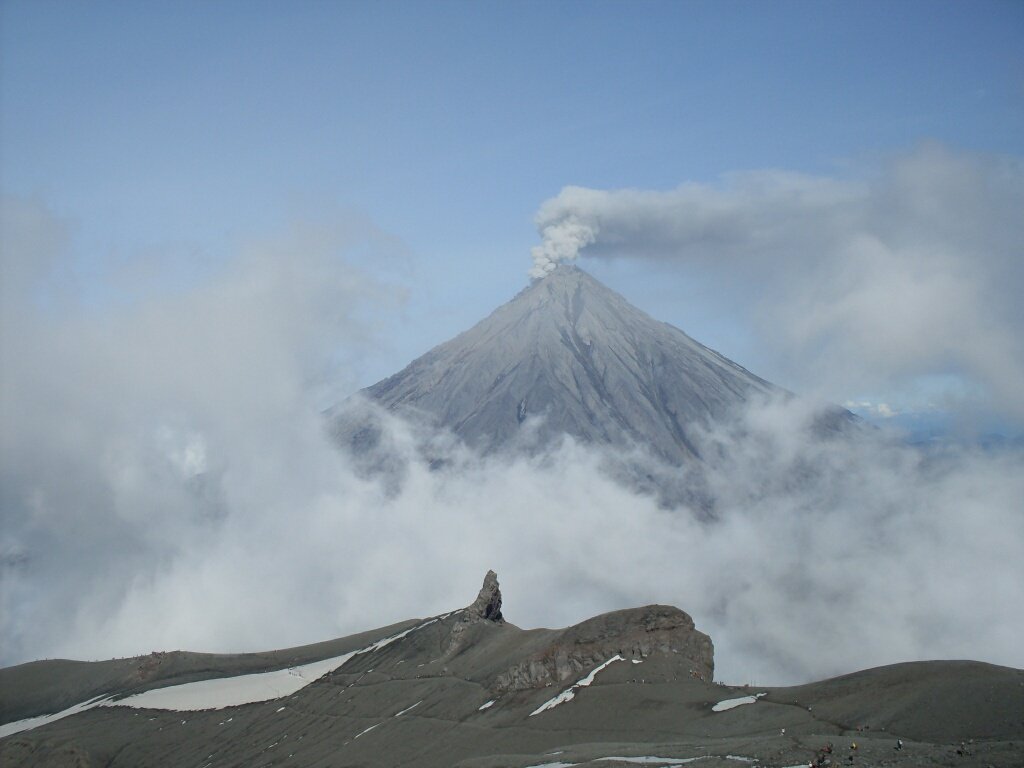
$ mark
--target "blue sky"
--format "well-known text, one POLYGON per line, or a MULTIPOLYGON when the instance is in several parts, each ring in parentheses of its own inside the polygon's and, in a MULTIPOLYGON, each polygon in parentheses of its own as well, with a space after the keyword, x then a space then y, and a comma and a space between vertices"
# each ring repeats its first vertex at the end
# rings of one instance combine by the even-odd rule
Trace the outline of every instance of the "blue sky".
MULTIPOLYGON (((1017 158, 1024 154, 1024 9, 1020 2, 782 3, 731 2, 385 3, 354 2, 68 3, 7 1, 0 26, 0 183, 4 194, 42 204, 69 229, 64 266, 78 274, 80 290, 98 304, 115 300, 124 283, 111 280, 111 270, 135 263, 158 275, 156 291, 200 282, 247 242, 275 236, 296 221, 358 220, 393 239, 385 253, 364 254, 363 267, 408 290, 401 318, 380 324, 380 350, 360 363, 359 379, 366 384, 478 320, 525 285, 530 248, 540 242, 533 215, 565 186, 666 191, 688 182, 715 186, 728 174, 770 170, 851 181, 928 141, 956 156, 1017 158)), ((813 371, 779 362, 782 352, 759 341, 752 319, 734 308, 760 289, 735 270, 713 275, 696 268, 620 258, 586 258, 581 264, 642 307, 772 379, 801 390, 816 389, 813 371)), ((917 391, 904 379, 899 382, 823 388, 825 396, 841 399, 917 391)))

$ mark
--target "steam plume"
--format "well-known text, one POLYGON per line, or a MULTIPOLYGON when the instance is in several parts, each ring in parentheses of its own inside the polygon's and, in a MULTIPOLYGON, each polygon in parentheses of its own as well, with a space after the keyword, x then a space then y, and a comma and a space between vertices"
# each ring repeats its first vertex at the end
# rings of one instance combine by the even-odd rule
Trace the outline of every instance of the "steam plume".
POLYGON ((563 219, 543 226, 541 230, 543 239, 542 244, 531 249, 534 265, 529 274, 534 278, 541 278, 555 269, 558 264, 571 261, 577 258, 581 249, 597 240, 599 230, 591 223, 586 223, 577 215, 571 214, 563 219))
POLYGON ((642 259, 672 266, 681 276, 715 286, 717 306, 730 308, 725 322, 741 322, 763 336, 754 341, 766 360, 786 370, 791 385, 805 392, 812 383, 828 394, 914 388, 926 377, 954 377, 965 383, 963 389, 1024 425, 1024 323, 1019 296, 1024 294, 1023 226, 1019 211, 1024 209, 1024 165, 1019 158, 962 153, 937 144, 927 144, 869 166, 854 166, 842 175, 818 176, 775 170, 735 173, 716 184, 687 183, 668 191, 567 188, 541 206, 535 220, 543 242, 532 250, 534 278, 584 254, 589 258, 642 259))

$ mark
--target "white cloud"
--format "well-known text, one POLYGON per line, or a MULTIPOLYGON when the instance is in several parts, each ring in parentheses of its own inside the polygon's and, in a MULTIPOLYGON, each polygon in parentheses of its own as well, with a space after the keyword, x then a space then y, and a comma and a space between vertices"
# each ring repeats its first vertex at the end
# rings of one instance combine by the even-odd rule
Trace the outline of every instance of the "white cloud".
POLYGON ((845 408, 852 410, 860 415, 872 416, 884 419, 890 419, 901 413, 887 403, 873 403, 870 401, 860 400, 862 401, 847 401, 843 404, 845 408))
POLYGON ((5 322, 0 327, 0 392, 2 399, 0 500, 3 517, 3 583, 1 593, 5 653, 20 657, 37 649, 35 632, 51 628, 55 616, 107 612, 139 579, 151 578, 189 551, 201 551, 228 517, 249 514, 240 504, 257 504, 259 497, 239 501, 234 483, 245 482, 256 489, 262 477, 329 471, 304 464, 318 453, 324 383, 333 384, 333 400, 353 384, 336 362, 366 344, 367 330, 355 316, 369 301, 387 306, 391 295, 339 258, 351 245, 362 245, 373 232, 341 232, 299 226, 279 240, 253 244, 216 276, 186 289, 153 294, 151 276, 146 279, 145 298, 89 307, 64 279, 67 254, 54 244, 64 227, 41 206, 5 199, 3 273, 5 322))
POLYGON ((968 657, 1021 666, 1018 639, 1024 620, 1005 606, 1013 604, 1024 566, 1015 554, 1024 540, 1019 500, 1024 494, 1021 456, 960 453, 927 457, 872 433, 852 441, 816 441, 809 436, 814 411, 797 404, 767 403, 752 409, 738 424, 704 436, 704 446, 718 446, 725 460, 699 473, 715 504, 713 521, 685 509, 669 511, 611 481, 601 453, 568 443, 546 457, 484 460, 453 447, 448 468, 438 472, 419 459, 404 424, 391 422, 397 459, 405 463, 399 489, 349 474, 321 431, 310 432, 298 467, 288 465, 278 447, 248 446, 262 461, 235 445, 231 470, 220 479, 228 515, 214 526, 185 518, 173 535, 178 546, 164 561, 137 564, 124 596, 98 599, 82 584, 82 607, 72 620, 54 616, 34 629, 33 647, 54 654, 110 655, 174 647, 214 650, 247 650, 316 640, 404 618, 434 614, 469 603, 486 568, 499 570, 509 619, 522 626, 560 626, 612 609, 654 602, 677 604, 691 613, 716 643, 719 677, 732 681, 791 682, 907 659, 968 657))
POLYGON ((177 648, 214 651, 251 650, 315 641, 468 604, 488 567, 500 572, 508 618, 523 626, 566 625, 602 611, 654 602, 677 604, 715 640, 721 677, 765 683, 805 679, 887 662, 930 657, 970 657, 1019 666, 1024 619, 1009 609, 1024 578, 1021 456, 1017 454, 935 453, 926 457, 873 435, 851 442, 812 441, 807 429, 813 413, 800 403, 760 405, 731 426, 704 435, 709 454, 723 453, 722 463, 689 471, 714 502, 714 520, 684 510, 670 511, 614 482, 600 453, 569 442, 547 457, 482 460, 441 438, 431 442, 451 463, 433 470, 415 452, 424 435, 399 422, 386 422, 398 482, 387 484, 355 473, 327 437, 315 394, 340 345, 359 347, 368 334, 353 318, 366 299, 388 296, 337 259, 347 240, 304 238, 251 250, 217 277, 174 295, 92 310, 76 306, 22 305, 2 335, 2 569, 0 642, 6 663, 42 656, 105 657, 177 648))

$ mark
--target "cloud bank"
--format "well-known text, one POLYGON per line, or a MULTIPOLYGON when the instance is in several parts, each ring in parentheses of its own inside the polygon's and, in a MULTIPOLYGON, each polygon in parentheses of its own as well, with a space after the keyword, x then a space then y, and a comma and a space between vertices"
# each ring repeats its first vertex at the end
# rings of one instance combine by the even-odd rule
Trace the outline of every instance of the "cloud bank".
POLYGON ((965 657, 1024 667, 1019 641, 1024 621, 1014 607, 1024 575, 1024 474, 1021 454, 955 450, 920 453, 872 432, 855 441, 822 441, 812 437, 813 408, 799 403, 762 403, 701 438, 705 454, 719 458, 686 477, 714 499, 714 518, 685 508, 670 510, 614 481, 602 452, 567 441, 544 456, 480 458, 447 438, 384 416, 394 483, 360 472, 331 441, 319 405, 324 380, 344 380, 344 361, 373 337, 359 316, 390 293, 347 264, 345 252, 362 234, 300 232, 246 250, 220 272, 175 293, 89 308, 57 276, 68 231, 39 206, 6 202, 4 276, 19 275, 2 326, 0 642, 4 665, 40 657, 102 658, 173 649, 245 651, 312 642, 468 604, 488 567, 500 572, 508 619, 521 626, 564 626, 603 611, 655 602, 679 605, 715 640, 719 679, 762 684, 799 681, 907 659, 965 657), (440 469, 423 461, 417 448, 426 439, 447 458, 440 469))
POLYGON ((1024 313, 1018 297, 1024 293, 1024 165, 1019 158, 974 155, 928 144, 837 176, 816 176, 773 170, 732 174, 716 185, 689 183, 670 191, 604 190, 568 187, 542 205, 535 218, 543 242, 533 250, 535 278, 574 258, 641 258, 675 264, 692 275, 712 276, 754 329, 772 356, 803 372, 802 379, 842 382, 847 391, 940 376, 961 376, 972 391, 1024 425, 1024 313))

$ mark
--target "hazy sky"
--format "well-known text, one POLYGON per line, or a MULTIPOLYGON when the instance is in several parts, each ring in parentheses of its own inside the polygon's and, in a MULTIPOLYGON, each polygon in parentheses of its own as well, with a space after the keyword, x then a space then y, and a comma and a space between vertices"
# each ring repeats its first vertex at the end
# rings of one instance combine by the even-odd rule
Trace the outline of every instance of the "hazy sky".
POLYGON ((468 604, 488 567, 499 570, 511 621, 563 625, 601 611, 657 601, 679 604, 712 634, 728 680, 792 681, 912 658, 969 657, 1022 667, 1019 585, 1024 582, 1024 461, 1019 450, 982 451, 968 441, 919 454, 884 434, 826 447, 808 438, 806 404, 762 404, 703 440, 729 457, 700 480, 723 512, 717 526, 670 513, 608 480, 601 452, 567 443, 542 462, 479 460, 450 445, 451 469, 433 472, 416 457, 408 424, 389 429, 402 481, 390 489, 355 473, 325 435, 321 410, 468 327, 525 286, 535 260, 570 257, 639 306, 782 386, 879 415, 941 411, 958 428, 1024 432, 1024 5, 1019 2, 541 2, 265 2, 81 3, 0 1, 0 665, 42 656, 102 657, 161 649, 250 650, 322 639, 468 604))

